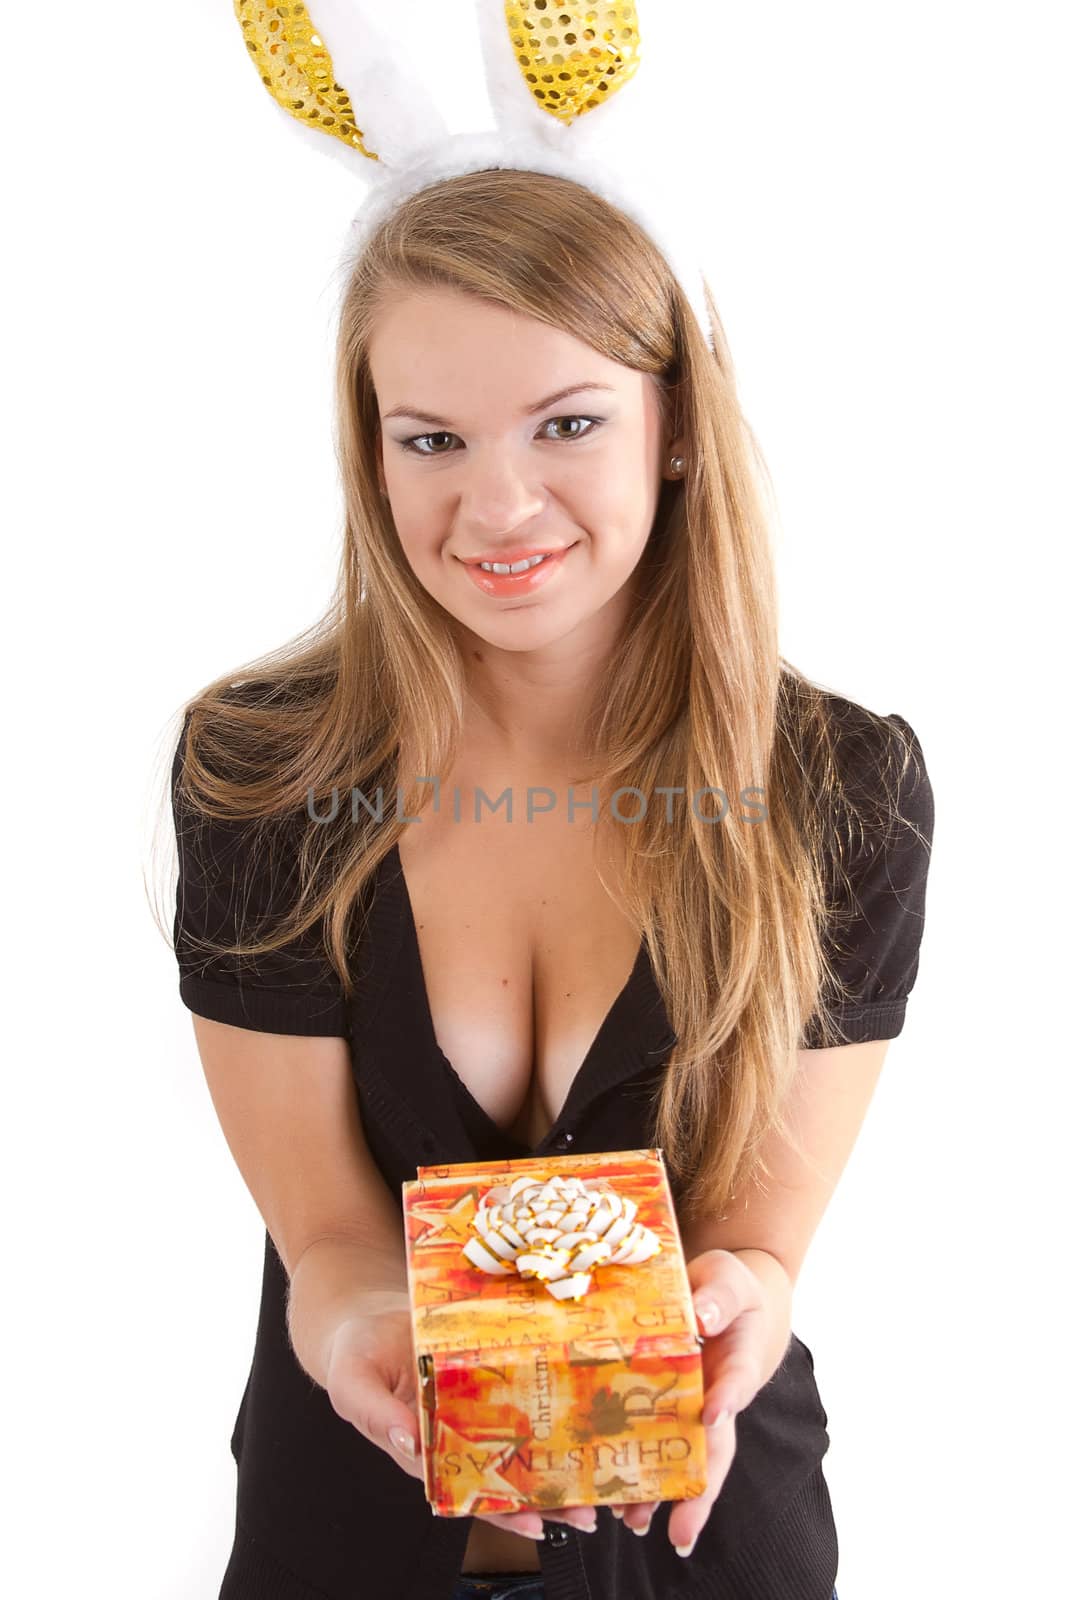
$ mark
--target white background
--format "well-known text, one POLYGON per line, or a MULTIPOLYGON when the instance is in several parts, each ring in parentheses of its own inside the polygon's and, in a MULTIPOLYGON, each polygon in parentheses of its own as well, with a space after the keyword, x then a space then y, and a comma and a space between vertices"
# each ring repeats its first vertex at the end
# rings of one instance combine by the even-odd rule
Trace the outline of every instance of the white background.
MULTIPOLYGON (((936 793, 937 823, 920 977, 853 1157, 810 1252, 797 1292, 794 1328, 813 1350, 832 1441, 825 1467, 840 1531, 840 1600, 1042 1593, 1058 1570, 1063 1412, 1060 1328, 1051 1303, 1061 1268, 1062 1089, 1060 772, 1064 393, 1062 48, 1059 7, 902 0, 892 8, 837 4, 678 4, 697 31, 705 94, 681 97, 679 141, 698 107, 707 160, 691 192, 746 406, 778 489, 783 653, 811 675, 881 712, 901 712, 920 734, 936 793)), ((359 193, 344 168, 288 135, 251 68, 229 3, 40 5, 5 32, 4 473, 8 680, 7 1059, 5 1456, 10 1593, 166 1600, 215 1596, 232 1537, 234 1470, 227 1443, 253 1348, 263 1228, 214 1118, 166 938, 151 919, 149 846, 161 812, 179 705, 208 679, 292 636, 324 608, 340 549, 340 498, 331 439, 333 272, 359 193)), ((454 128, 486 125, 467 6, 396 3, 454 128)))

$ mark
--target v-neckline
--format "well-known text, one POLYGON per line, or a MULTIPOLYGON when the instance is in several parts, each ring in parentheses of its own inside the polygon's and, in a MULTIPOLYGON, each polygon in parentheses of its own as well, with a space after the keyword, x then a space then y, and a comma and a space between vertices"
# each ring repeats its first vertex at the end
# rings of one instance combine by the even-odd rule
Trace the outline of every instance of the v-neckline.
POLYGON ((395 883, 402 909, 406 932, 411 942, 417 979, 415 997, 426 1036, 431 1041, 435 1054, 469 1107, 490 1135, 516 1155, 535 1156, 544 1154, 556 1140, 579 1090, 583 1086, 601 1049, 640 978, 645 974, 652 975, 646 940, 643 936, 628 977, 609 1008, 574 1075, 556 1120, 536 1147, 526 1146, 500 1127, 476 1098, 441 1046, 436 1035, 412 903, 398 845, 394 843, 387 858, 392 860, 395 883))

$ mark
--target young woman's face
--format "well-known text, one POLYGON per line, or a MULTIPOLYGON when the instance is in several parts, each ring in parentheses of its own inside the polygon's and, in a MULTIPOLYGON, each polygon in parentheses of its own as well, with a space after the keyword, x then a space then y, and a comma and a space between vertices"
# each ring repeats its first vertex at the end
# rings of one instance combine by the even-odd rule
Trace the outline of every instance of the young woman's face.
POLYGON ((380 417, 379 470, 401 544, 417 580, 454 618, 482 640, 505 649, 527 650, 551 643, 627 607, 627 584, 647 543, 669 457, 651 377, 608 359, 563 331, 453 290, 426 290, 396 298, 378 320, 368 355, 380 417), (520 577, 481 571, 479 561, 509 564, 533 552, 547 557, 520 577))

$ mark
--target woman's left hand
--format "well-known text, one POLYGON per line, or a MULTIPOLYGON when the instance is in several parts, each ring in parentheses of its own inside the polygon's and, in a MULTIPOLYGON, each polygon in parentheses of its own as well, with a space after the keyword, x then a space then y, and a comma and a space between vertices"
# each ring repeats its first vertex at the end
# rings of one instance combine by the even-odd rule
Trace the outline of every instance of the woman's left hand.
MULTIPOLYGON (((702 1252, 687 1263, 695 1307, 705 1335, 702 1349, 705 1398, 702 1415, 707 1443, 707 1484, 700 1496, 672 1503, 667 1534, 681 1556, 689 1554, 726 1479, 736 1448, 735 1415, 749 1404, 776 1369, 785 1351, 781 1344, 783 1327, 788 1341, 793 1287, 784 1272, 763 1279, 733 1251, 717 1248, 702 1252), (703 1314, 710 1308, 711 1321, 703 1314)), ((612 1509, 634 1532, 646 1532, 659 1502, 643 1502, 612 1509)))

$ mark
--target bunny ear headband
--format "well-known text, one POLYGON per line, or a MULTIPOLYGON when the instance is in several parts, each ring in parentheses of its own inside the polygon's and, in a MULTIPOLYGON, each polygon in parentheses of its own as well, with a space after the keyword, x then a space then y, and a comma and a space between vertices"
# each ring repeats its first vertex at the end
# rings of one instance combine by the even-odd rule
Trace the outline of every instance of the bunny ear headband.
MULTIPOLYGON (((404 49, 413 21, 401 5, 372 0, 311 0, 311 4, 233 0, 249 53, 276 105, 301 135, 358 171, 369 186, 352 224, 347 258, 354 261, 377 227, 402 200, 445 177, 493 168, 515 168, 565 177, 583 184, 632 217, 661 250, 689 300, 710 349, 713 340, 698 255, 684 223, 690 201, 678 185, 678 164, 688 147, 686 139, 669 138, 685 54, 698 47, 680 20, 667 21, 673 0, 640 0, 640 5, 588 0, 474 0, 486 80, 496 124, 494 130, 450 134, 427 84, 420 79, 404 49)), ((448 29, 451 6, 439 5, 440 28, 448 29)))

